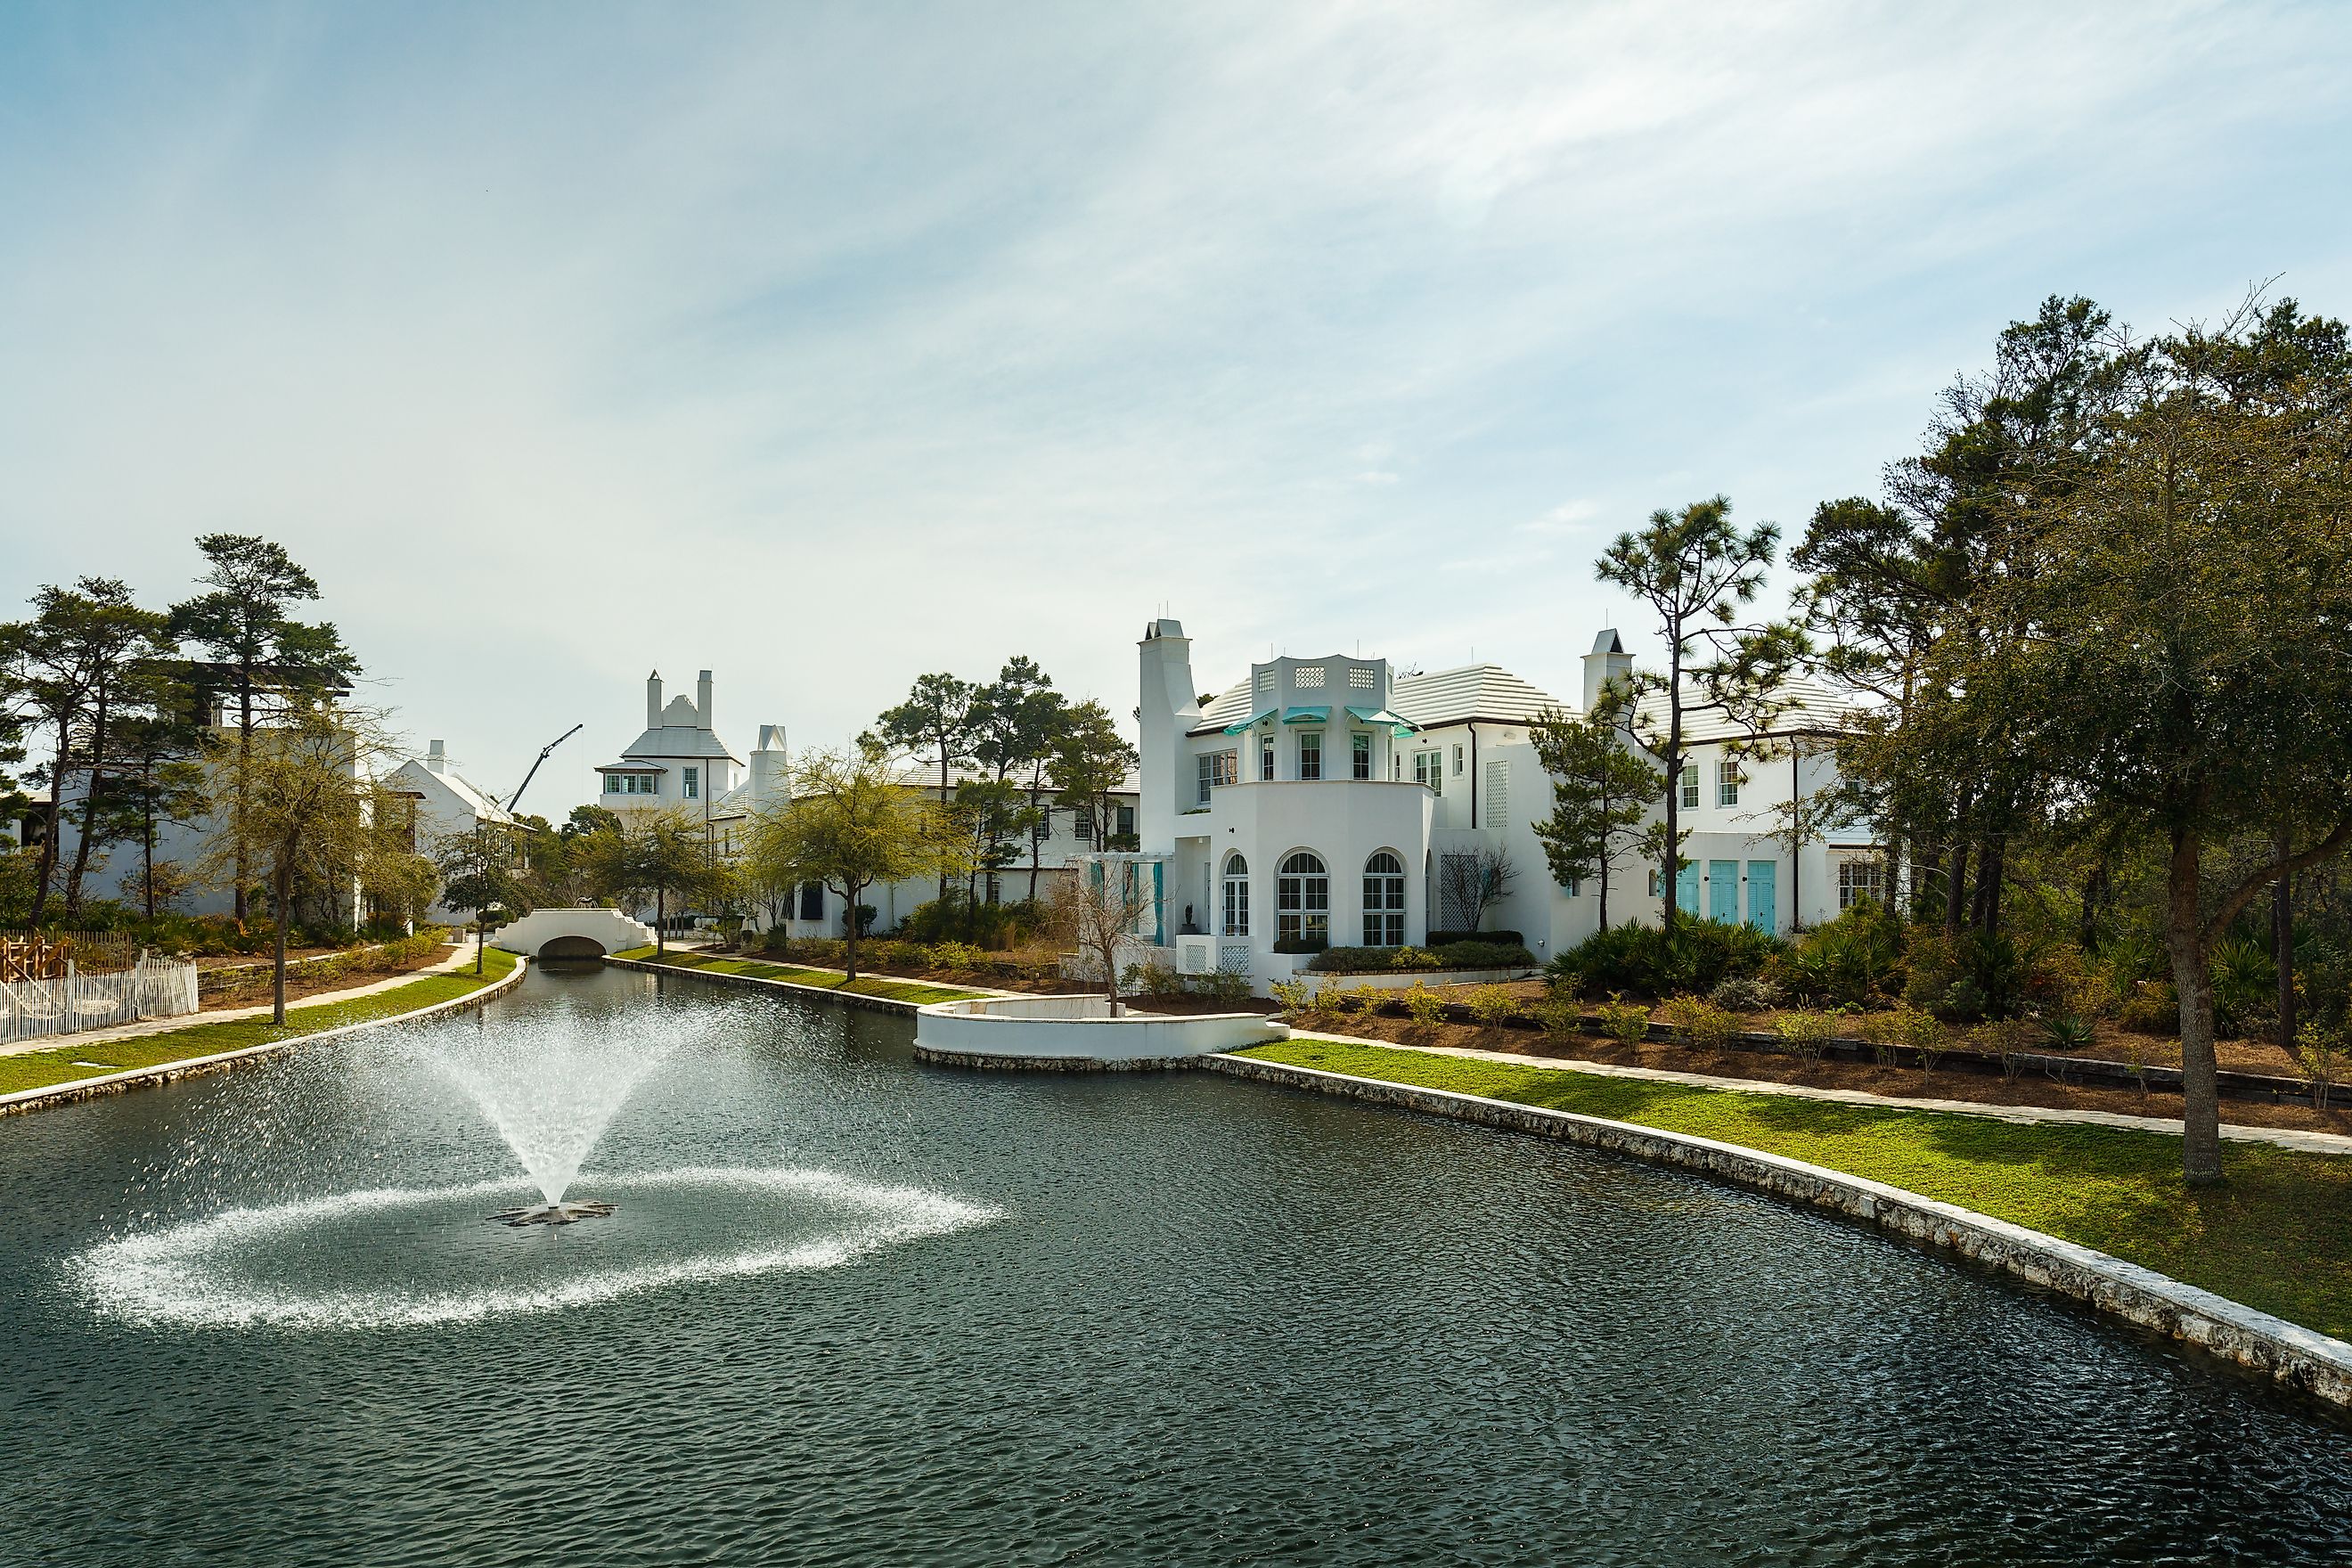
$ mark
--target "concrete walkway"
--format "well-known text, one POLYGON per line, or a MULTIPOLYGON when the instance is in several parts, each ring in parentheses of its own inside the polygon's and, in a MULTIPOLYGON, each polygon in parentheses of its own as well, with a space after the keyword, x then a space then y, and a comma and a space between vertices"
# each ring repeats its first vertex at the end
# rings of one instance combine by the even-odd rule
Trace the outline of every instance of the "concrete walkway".
MULTIPOLYGON (((200 1012, 69 1034, 41 1037, 0 1047, 0 1057, 67 1048, 98 1047, 115 1042, 213 1024, 268 1016, 274 1010, 270 1003, 257 1005, 200 1012)), ((461 943, 450 956, 429 966, 400 973, 368 984, 289 1000, 289 1012, 380 994, 422 977, 471 968, 475 959, 470 945, 461 943)))
MULTIPOLYGON (((1968 1100, 1882 1095, 1862 1090, 1824 1088, 1604 1063, 1571 1058, 1538 1058, 1473 1047, 1405 1045, 1360 1037, 1294 1030, 1293 1041, 1320 1040, 1349 1045, 1370 1045, 1531 1068, 1649 1080, 1706 1089, 1771 1095, 1885 1109, 1926 1110, 1985 1117, 2021 1124, 2068 1123, 2100 1126, 2179 1137, 2184 1131, 2181 1120, 2087 1110, 1985 1104, 1968 1100)), ((2296 1152, 2352 1156, 2352 1136, 2311 1131, 2222 1123, 2220 1135, 2225 1140, 2252 1143, 2265 1143, 2296 1152)))

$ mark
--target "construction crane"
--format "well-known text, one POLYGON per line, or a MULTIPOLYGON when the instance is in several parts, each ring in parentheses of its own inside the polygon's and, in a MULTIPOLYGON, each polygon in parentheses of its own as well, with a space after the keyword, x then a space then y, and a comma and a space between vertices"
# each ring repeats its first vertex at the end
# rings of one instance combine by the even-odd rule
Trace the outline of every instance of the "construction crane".
POLYGON ((585 726, 578 723, 542 748, 514 795, 507 804, 506 809, 511 814, 539 769, 557 747, 585 726))

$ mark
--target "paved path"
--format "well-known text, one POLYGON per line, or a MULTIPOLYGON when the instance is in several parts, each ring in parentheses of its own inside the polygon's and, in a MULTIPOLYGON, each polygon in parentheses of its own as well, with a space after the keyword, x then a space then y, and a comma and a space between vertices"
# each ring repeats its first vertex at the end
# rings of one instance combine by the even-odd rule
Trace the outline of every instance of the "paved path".
MULTIPOLYGON (((1405 1045, 1360 1037, 1294 1030, 1293 1040, 1325 1040, 1341 1044, 1379 1046, 1546 1070, 1558 1070, 1873 1107, 1975 1115, 2018 1123, 2074 1123, 2180 1136, 2184 1126, 2179 1119, 2074 1109, 1999 1105, 1963 1100, 1882 1095, 1862 1090, 1824 1088, 1604 1063, 1571 1058, 1540 1058, 1472 1047, 1405 1045)), ((2352 1156, 2352 1136, 2312 1131, 2224 1123, 2220 1130, 2223 1140, 2268 1144, 2304 1152, 2352 1156)))
MULTIPOLYGON (((67 1034, 40 1037, 0 1047, 0 1057, 70 1047, 93 1047, 133 1038, 206 1025, 269 1016, 274 1010, 271 1003, 251 1006, 207 1011, 67 1034)), ((469 945, 459 945, 449 957, 423 968, 403 972, 368 984, 289 1000, 289 1014, 299 1009, 336 1003, 384 992, 427 975, 450 973, 462 967, 470 969, 475 958, 469 945)))

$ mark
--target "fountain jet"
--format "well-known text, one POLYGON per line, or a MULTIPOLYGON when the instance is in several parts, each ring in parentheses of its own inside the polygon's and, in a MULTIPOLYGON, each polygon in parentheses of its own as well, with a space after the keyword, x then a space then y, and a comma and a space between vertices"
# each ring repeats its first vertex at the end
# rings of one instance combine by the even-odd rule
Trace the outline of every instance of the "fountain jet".
POLYGON ((617 1207, 613 1204, 583 1200, 568 1200, 499 1211, 487 1217, 515 1227, 537 1224, 562 1226, 590 1218, 611 1216, 617 1207))

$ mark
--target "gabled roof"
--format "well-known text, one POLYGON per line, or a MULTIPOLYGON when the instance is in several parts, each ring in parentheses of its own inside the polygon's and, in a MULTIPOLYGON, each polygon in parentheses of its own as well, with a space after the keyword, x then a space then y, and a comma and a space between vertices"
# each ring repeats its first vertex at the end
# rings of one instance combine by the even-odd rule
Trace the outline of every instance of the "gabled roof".
POLYGON ((667 759, 713 757, 725 758, 741 764, 741 761, 711 731, 690 726, 667 725, 647 729, 622 754, 625 759, 667 759))
POLYGON ((1477 719, 1528 724, 1547 710, 1570 710, 1570 706, 1499 666, 1481 664, 1416 675, 1400 675, 1392 678, 1391 709, 1412 724, 1423 730, 1477 719))
POLYGON ((422 759, 412 758, 405 761, 389 775, 393 779, 404 779, 412 784, 423 784, 425 780, 440 786, 479 819, 500 823, 513 820, 502 804, 454 771, 445 767, 437 771, 432 768, 422 759))

